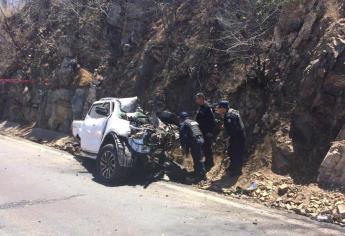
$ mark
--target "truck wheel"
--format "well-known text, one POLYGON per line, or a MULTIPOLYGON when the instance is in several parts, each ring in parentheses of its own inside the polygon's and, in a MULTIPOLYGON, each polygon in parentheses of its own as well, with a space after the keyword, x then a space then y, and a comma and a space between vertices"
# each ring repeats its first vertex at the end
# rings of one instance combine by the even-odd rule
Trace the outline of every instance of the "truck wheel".
POLYGON ((97 157, 96 163, 97 167, 96 172, 97 170, 96 175, 99 180, 107 184, 118 184, 122 182, 123 180, 124 174, 123 166, 122 168, 119 164, 118 158, 118 154, 114 144, 108 144, 104 146, 103 146, 100 151, 97 157))

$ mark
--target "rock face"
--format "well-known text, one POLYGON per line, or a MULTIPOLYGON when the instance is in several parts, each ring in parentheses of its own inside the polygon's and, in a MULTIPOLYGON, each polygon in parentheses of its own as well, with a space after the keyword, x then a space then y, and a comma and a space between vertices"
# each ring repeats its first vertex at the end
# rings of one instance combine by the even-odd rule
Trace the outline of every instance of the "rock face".
POLYGON ((328 143, 334 139, 342 126, 345 119, 345 102, 344 91, 345 71, 344 67, 345 57, 345 19, 340 19, 329 27, 324 35, 316 47, 313 55, 309 64, 304 71, 304 77, 301 84, 302 88, 300 94, 300 105, 294 115, 293 126, 293 130, 297 148, 306 152, 310 153, 312 159, 316 160, 320 159, 316 157, 319 153, 324 154, 328 149, 327 145, 323 144, 328 143))
POLYGON ((336 140, 332 145, 321 165, 319 170, 318 181, 321 184, 330 184, 338 186, 343 186, 345 182, 345 134, 344 136, 345 130, 345 126, 344 126, 338 136, 336 140))
POLYGON ((345 35, 344 6, 335 1, 315 0, 313 1, 305 1, 305 4, 287 3, 282 11, 280 19, 276 26, 274 36, 275 48, 271 50, 271 67, 275 68, 270 73, 279 74, 279 89, 281 93, 276 95, 276 105, 282 106, 278 109, 285 109, 290 116, 290 136, 295 157, 291 159, 294 169, 299 169, 308 175, 316 173, 323 159, 341 128, 345 120, 344 112, 345 106, 343 82, 345 78, 344 62, 345 58, 345 35))
MULTIPOLYGON (((219 0, 181 1, 127 0, 111 1, 100 1, 105 5, 81 7, 78 17, 58 2, 46 7, 44 11, 38 11, 32 7, 26 7, 11 21, 23 42, 23 50, 5 71, 0 71, 0 76, 32 80, 32 84, 26 88, 22 85, 6 85, 0 88, 0 118, 24 122, 35 122, 41 127, 68 132, 71 120, 82 118, 93 101, 104 96, 139 96, 144 109, 150 110, 165 109, 176 112, 196 110, 192 95, 202 90, 212 102, 222 99, 230 99, 232 107, 239 110, 245 123, 248 139, 249 154, 262 153, 260 157, 264 166, 271 166, 275 172, 283 174, 300 169, 301 173, 315 177, 322 161, 345 121, 345 70, 345 10, 343 1, 331 0, 314 0, 288 1, 280 8, 269 33, 261 40, 265 43, 258 56, 248 55, 248 59, 235 59, 227 53, 228 46, 221 40, 227 32, 221 21, 225 11, 234 11, 233 7, 245 3, 237 0, 223 1, 219 0)), ((237 11, 235 16, 238 21, 246 19, 243 11, 237 11)), ((243 38, 254 26, 248 25, 240 33, 243 38)), ((251 48, 239 54, 250 54, 251 48)), ((271 1, 253 1, 258 3, 271 1)), ((249 34, 248 42, 252 40, 249 34)))

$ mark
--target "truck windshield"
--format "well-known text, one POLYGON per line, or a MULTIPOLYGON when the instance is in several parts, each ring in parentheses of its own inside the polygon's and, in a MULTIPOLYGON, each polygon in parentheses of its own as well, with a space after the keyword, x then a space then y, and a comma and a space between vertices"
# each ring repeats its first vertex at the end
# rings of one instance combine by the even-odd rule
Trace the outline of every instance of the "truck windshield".
POLYGON ((136 98, 127 98, 123 99, 119 99, 118 101, 120 104, 120 108, 122 112, 127 113, 133 113, 137 111, 138 105, 138 99, 136 98))

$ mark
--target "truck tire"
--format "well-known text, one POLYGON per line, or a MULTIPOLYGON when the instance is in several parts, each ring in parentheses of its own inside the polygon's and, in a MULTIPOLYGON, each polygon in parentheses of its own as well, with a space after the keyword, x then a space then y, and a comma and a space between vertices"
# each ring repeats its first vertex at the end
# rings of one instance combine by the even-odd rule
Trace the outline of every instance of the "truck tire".
POLYGON ((127 176, 127 171, 125 170, 126 168, 120 166, 119 164, 118 155, 118 151, 120 150, 117 150, 114 144, 107 144, 102 147, 97 157, 96 164, 97 166, 96 171, 96 175, 97 179, 106 184, 119 184, 125 181, 127 176))

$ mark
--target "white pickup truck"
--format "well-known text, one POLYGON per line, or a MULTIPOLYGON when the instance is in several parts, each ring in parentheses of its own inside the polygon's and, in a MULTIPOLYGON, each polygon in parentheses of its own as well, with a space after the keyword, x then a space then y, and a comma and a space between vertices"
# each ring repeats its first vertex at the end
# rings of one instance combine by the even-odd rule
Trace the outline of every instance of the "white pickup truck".
MULTIPOLYGON (((101 181, 107 183, 119 183, 125 181, 131 169, 139 162, 138 159, 143 160, 153 160, 160 165, 167 160, 168 153, 165 151, 170 149, 170 145, 177 143, 171 139, 175 139, 175 134, 170 125, 163 125, 164 128, 150 124, 149 118, 140 111, 137 97, 131 98, 104 98, 94 103, 91 107, 84 120, 77 120, 72 122, 72 132, 74 137, 79 140, 81 151, 80 156, 91 158, 96 160, 96 177, 101 181)), ((161 123, 158 117, 156 122, 161 123)))
POLYGON ((131 168, 133 164, 133 160, 129 151, 125 144, 131 133, 130 122, 127 118, 129 116, 134 115, 138 107, 138 100, 136 96, 132 98, 124 98, 120 99, 114 98, 104 98, 93 103, 84 120, 77 120, 72 122, 72 130, 73 136, 79 140, 81 151, 81 156, 87 157, 97 160, 97 175, 103 182, 115 182, 127 173, 126 169, 131 168))

